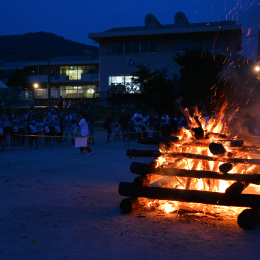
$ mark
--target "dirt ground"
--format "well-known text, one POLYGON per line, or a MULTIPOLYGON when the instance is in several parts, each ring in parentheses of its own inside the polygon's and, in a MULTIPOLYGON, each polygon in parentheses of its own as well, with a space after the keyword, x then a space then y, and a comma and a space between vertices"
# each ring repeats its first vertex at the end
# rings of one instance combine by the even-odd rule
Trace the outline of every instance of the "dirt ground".
POLYGON ((57 260, 66 259, 70 260, 103 259, 165 259, 256 259, 260 258, 260 244, 259 227, 250 231, 241 230, 236 223, 236 219, 225 220, 206 217, 197 218, 163 214, 156 212, 137 212, 127 215, 120 214, 119 204, 124 197, 118 195, 118 185, 120 181, 132 182, 135 177, 130 171, 129 167, 132 161, 149 162, 152 158, 127 158, 126 153, 127 148, 146 149, 157 148, 139 144, 135 142, 125 143, 117 140, 107 143, 105 133, 100 129, 96 134, 96 144, 92 145, 93 155, 89 156, 78 154, 78 148, 73 147, 70 142, 62 143, 62 147, 42 148, 37 149, 26 147, 18 151, 13 150, 0 153, 0 235, 1 239, 0 250, 0 259, 7 260, 57 260))

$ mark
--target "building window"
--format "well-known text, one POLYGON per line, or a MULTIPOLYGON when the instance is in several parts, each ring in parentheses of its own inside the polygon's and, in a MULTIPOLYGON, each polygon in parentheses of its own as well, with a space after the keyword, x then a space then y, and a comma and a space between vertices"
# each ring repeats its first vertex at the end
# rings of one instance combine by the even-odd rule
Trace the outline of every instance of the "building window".
POLYGON ((96 85, 83 85, 81 86, 60 86, 60 95, 64 98, 79 98, 83 97, 88 98, 93 98, 93 96, 96 91, 96 85))
POLYGON ((174 40, 173 43, 173 50, 176 51, 182 51, 183 50, 182 47, 182 40, 176 39, 178 40, 174 40))
POLYGON ((128 54, 132 54, 133 52, 133 42, 131 41, 126 41, 125 44, 125 53, 128 54))
POLYGON ((128 76, 110 76, 109 79, 109 85, 112 87, 117 88, 115 87, 121 88, 119 87, 124 87, 125 93, 132 94, 142 93, 141 92, 141 88, 139 83, 135 83, 135 79, 139 78, 138 77, 128 76))
POLYGON ((154 40, 131 40, 127 41, 123 41, 111 42, 109 45, 109 54, 113 55, 116 54, 132 54, 147 53, 156 52, 156 41, 154 40))
POLYGON ((173 40, 173 50, 176 51, 183 51, 191 49, 191 48, 200 49, 200 48, 204 50, 210 51, 217 50, 221 50, 222 46, 222 41, 220 37, 213 39, 215 38, 211 37, 209 38, 193 39, 177 39, 173 40))
POLYGON ((148 53, 149 49, 148 46, 148 41, 146 40, 142 40, 141 43, 141 53, 148 53))
POLYGON ((140 42, 136 40, 132 42, 133 46, 133 53, 140 53, 140 42))
POLYGON ((87 67, 85 66, 61 66, 60 69, 60 74, 65 74, 69 80, 81 80, 81 75, 86 73, 87 71, 87 67))

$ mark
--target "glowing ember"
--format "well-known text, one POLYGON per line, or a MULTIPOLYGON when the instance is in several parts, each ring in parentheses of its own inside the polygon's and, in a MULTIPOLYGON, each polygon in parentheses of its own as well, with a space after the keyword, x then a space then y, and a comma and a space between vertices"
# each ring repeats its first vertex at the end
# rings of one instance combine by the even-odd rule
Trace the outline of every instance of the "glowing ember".
MULTIPOLYGON (((185 117, 188 124, 187 128, 181 128, 177 134, 180 142, 173 143, 169 146, 161 145, 160 148, 162 155, 155 160, 155 167, 162 169, 174 167, 181 169, 211 171, 220 173, 219 166, 224 163, 217 161, 211 161, 186 158, 174 159, 169 155, 172 153, 188 153, 192 154, 226 158, 232 157, 246 159, 254 158, 249 152, 237 147, 233 147, 231 142, 236 140, 229 131, 229 125, 239 108, 226 117, 227 103, 225 103, 214 118, 202 117, 195 108, 195 110, 193 118, 187 109, 180 109, 185 117), (220 144, 224 154, 212 154, 209 148, 210 143, 220 144)), ((210 191, 224 193, 226 190, 235 181, 228 181, 205 178, 175 177, 161 177, 161 179, 156 181, 159 187, 164 187, 178 189, 210 191)), ((229 207, 191 203, 171 201, 156 200, 147 204, 147 208, 154 208, 167 214, 174 212, 178 212, 182 209, 187 209, 204 214, 219 214, 234 217, 245 209, 240 207, 229 207)), ((243 164, 234 164, 232 169, 228 174, 247 174, 254 173, 255 165, 243 164)), ((260 188, 256 185, 249 185, 242 193, 260 193, 260 188)))

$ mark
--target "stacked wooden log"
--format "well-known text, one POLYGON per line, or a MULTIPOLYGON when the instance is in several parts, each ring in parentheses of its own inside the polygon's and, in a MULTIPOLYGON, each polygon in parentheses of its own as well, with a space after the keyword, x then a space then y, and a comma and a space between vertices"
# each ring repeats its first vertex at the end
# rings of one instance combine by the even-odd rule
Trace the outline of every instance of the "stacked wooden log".
MULTIPOLYGON (((128 157, 150 157, 155 159, 162 155, 173 158, 177 160, 183 158, 188 158, 205 161, 214 161, 223 163, 219 167, 219 172, 203 170, 192 170, 181 169, 174 166, 154 168, 154 160, 149 164, 136 162, 132 162, 130 168, 131 172, 138 175, 132 183, 121 182, 119 185, 119 194, 128 197, 121 202, 120 207, 123 213, 129 213, 139 208, 138 198, 143 198, 197 203, 250 208, 243 211, 238 217, 237 221, 239 226, 244 229, 250 229, 256 226, 260 209, 260 195, 252 194, 242 194, 243 190, 251 184, 260 185, 260 174, 237 174, 229 173, 236 163, 260 165, 260 159, 248 159, 234 158, 228 154, 222 146, 218 144, 211 144, 209 148, 213 156, 208 156, 200 154, 196 154, 172 152, 168 152, 164 154, 158 150, 138 150, 128 149, 126 153, 128 157), (183 189, 159 187, 153 187, 152 182, 155 176, 165 176, 169 181, 175 178, 186 178, 188 183, 191 178, 215 180, 219 180, 234 181, 226 190, 225 193, 207 191, 193 190, 189 189, 189 185, 187 184, 187 189, 183 189), (226 154, 226 156, 221 155, 226 154)), ((235 148, 244 146, 241 140, 230 142, 235 148)))

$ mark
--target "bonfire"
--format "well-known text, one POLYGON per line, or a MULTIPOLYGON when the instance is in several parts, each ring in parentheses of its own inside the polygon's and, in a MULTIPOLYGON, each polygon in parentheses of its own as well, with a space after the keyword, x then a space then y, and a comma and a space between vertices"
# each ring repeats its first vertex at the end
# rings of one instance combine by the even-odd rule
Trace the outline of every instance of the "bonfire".
MULTIPOLYGON (((131 183, 120 182, 119 187, 119 193, 123 196, 129 196, 123 200, 119 206, 124 213, 129 213, 140 207, 144 210, 149 209, 162 211, 167 214, 186 212, 197 214, 207 214, 212 216, 237 217, 238 225, 244 229, 251 229, 257 224, 260 205, 260 175, 258 171, 260 148, 249 143, 245 140, 238 139, 229 126, 239 109, 234 110, 227 118, 226 114, 228 105, 224 104, 215 117, 203 117, 196 108, 192 117, 187 109, 181 109, 182 113, 186 118, 187 126, 182 128, 171 137, 156 139, 158 143, 158 150, 127 150, 127 157, 155 157, 150 164, 133 162, 130 167, 131 172, 140 175, 131 183)), ((144 143, 153 143, 146 140, 139 140, 144 143)))

